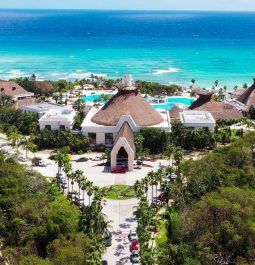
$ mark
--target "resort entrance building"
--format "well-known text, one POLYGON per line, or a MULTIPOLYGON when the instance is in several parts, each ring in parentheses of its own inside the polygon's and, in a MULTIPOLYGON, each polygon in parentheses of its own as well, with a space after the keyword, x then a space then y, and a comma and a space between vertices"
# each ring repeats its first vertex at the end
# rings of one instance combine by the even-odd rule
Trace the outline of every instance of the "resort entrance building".
POLYGON ((135 149, 134 138, 134 134, 131 128, 127 122, 125 122, 122 127, 117 136, 114 143, 113 148, 111 152, 111 168, 120 167, 125 167, 129 169, 127 170, 133 170, 133 166, 135 157, 135 149))
POLYGON ((105 105, 100 108, 92 107, 81 125, 83 134, 91 138, 91 146, 103 145, 106 147, 111 148, 111 168, 126 166, 129 170, 133 170, 133 166, 135 157, 135 145, 134 141, 135 133, 139 132, 141 128, 148 127, 155 127, 168 132, 171 128, 170 118, 167 110, 163 113, 156 110, 152 107, 140 93, 139 89, 139 85, 133 83, 132 76, 128 75, 124 77, 123 82, 117 85, 118 91, 105 105))

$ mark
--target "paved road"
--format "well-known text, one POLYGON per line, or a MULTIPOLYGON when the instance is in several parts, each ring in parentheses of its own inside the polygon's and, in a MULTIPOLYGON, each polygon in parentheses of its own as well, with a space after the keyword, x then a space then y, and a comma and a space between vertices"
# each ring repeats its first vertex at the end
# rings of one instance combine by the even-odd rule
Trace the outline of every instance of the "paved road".
POLYGON ((112 221, 110 225, 111 226, 110 230, 113 236, 112 241, 112 246, 108 247, 103 259, 107 260, 109 265, 118 265, 131 264, 130 259, 130 253, 129 249, 130 243, 128 238, 128 234, 130 230, 136 228, 137 224, 134 218, 133 212, 134 208, 137 204, 137 199, 132 199, 130 200, 121 201, 107 200, 107 201, 103 211, 108 217, 112 221))
MULTIPOLYGON (((109 265, 122 265, 131 264, 130 257, 128 234, 130 230, 137 227, 137 225, 133 213, 137 204, 137 199, 132 199, 130 200, 124 200, 120 201, 116 200, 107 200, 103 210, 109 221, 111 221, 109 230, 112 232, 113 238, 111 247, 107 248, 106 252, 103 257, 103 259, 107 260, 109 265)), ((133 172, 129 172, 125 174, 111 174, 108 170, 101 166, 97 166, 102 162, 88 160, 90 161, 79 163, 75 162, 75 160, 85 155, 80 156, 76 155, 72 157, 74 161, 72 165, 74 170, 80 169, 84 171, 85 176, 97 186, 102 187, 117 184, 133 185, 136 180, 140 180, 146 176, 148 172, 157 168, 158 168, 159 162, 147 162, 152 167, 145 167, 141 170, 134 170, 133 172)), ((37 152, 35 156, 41 157, 48 167, 33 167, 33 169, 39 172, 46 177, 54 177, 57 171, 57 164, 53 161, 48 159, 50 153, 49 151, 37 152)), ((21 155, 25 157, 25 151, 20 148, 21 155)), ((85 204, 88 204, 88 197, 85 193, 85 204)), ((167 165, 168 161, 160 161, 161 164, 167 165)), ((73 189, 78 191, 78 187, 76 183, 73 189)), ((26 162, 27 165, 31 166, 31 162, 26 162)), ((90 157, 97 156, 99 154, 94 154, 90 157)), ((28 154, 32 159, 33 154, 28 154)), ((0 139, 0 143, 5 141, 0 139)))

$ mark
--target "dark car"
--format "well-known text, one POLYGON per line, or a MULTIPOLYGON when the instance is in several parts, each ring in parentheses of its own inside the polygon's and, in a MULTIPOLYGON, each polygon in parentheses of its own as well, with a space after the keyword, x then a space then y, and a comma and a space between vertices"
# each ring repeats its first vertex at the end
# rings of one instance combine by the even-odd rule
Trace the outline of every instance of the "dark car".
POLYGON ((88 158, 84 157, 82 157, 78 159, 77 158, 76 162, 87 162, 88 160, 88 158))
POLYGON ((115 167, 117 168, 113 168, 111 172, 114 173, 126 173, 127 171, 127 169, 123 167, 115 167))
POLYGON ((69 191, 67 195, 68 198, 72 201, 74 201, 76 194, 76 192, 73 192, 69 191))
POLYGON ((137 250, 131 252, 133 253, 130 255, 130 259, 131 263, 139 263, 140 259, 139 255, 139 251, 135 251, 137 250))
POLYGON ((103 260, 102 263, 102 265, 108 265, 108 262, 105 260, 103 260))

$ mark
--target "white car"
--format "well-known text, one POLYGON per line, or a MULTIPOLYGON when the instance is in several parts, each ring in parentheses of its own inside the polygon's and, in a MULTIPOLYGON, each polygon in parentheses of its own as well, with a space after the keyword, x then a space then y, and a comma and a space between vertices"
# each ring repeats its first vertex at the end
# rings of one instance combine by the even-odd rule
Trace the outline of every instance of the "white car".
POLYGON ((41 167, 47 167, 46 163, 42 162, 44 161, 39 161, 39 162, 38 166, 41 167))
POLYGON ((27 159, 26 158, 21 156, 22 157, 18 157, 18 161, 23 162, 27 162, 27 159))
POLYGON ((130 241, 137 240, 138 240, 138 236, 137 235, 136 230, 130 230, 129 237, 130 241))
POLYGON ((96 157, 91 160, 95 161, 99 161, 103 160, 102 157, 96 157))
POLYGON ((130 254, 130 259, 131 263, 139 263, 140 260, 139 255, 139 251, 133 251, 131 255, 130 254))

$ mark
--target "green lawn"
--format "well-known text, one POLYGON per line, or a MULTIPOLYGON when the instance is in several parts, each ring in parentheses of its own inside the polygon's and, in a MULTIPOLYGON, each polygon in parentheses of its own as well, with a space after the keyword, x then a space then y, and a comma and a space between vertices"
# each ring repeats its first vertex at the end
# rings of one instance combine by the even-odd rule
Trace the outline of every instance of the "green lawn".
POLYGON ((103 188, 105 191, 107 195, 104 197, 108 199, 119 200, 125 200, 130 199, 135 197, 135 194, 133 186, 119 185, 114 185, 107 187, 103 188))

